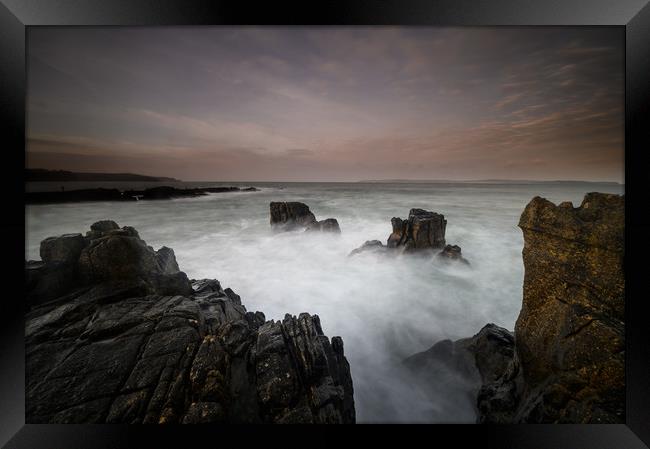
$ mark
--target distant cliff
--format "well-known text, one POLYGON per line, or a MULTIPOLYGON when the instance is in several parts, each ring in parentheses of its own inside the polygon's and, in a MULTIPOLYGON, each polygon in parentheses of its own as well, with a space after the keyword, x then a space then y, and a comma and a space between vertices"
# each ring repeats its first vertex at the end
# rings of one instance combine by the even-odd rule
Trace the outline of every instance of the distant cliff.
POLYGON ((91 182, 111 181, 124 182, 181 182, 175 178, 165 177, 156 177, 127 173, 94 173, 74 172, 59 170, 35 169, 25 169, 25 178, 27 182, 70 182, 74 181, 91 182))

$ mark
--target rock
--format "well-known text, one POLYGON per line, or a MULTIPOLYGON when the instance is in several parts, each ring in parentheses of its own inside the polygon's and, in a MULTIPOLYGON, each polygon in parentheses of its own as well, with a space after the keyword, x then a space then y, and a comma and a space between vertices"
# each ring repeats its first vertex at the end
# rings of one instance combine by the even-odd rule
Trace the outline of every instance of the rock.
POLYGON ((381 252, 385 252, 387 248, 381 241, 377 240, 371 240, 364 243, 364 244, 350 252, 349 256, 351 256, 362 253, 369 252, 376 253, 381 252))
POLYGON ((458 401, 467 401, 466 407, 475 407, 478 392, 482 384, 491 381, 503 375, 512 359, 514 348, 514 337, 512 333, 505 329, 492 324, 488 324, 472 337, 453 341, 447 339, 438 342, 426 351, 412 355, 403 362, 410 372, 414 374, 419 383, 433 400, 438 400, 442 397, 456 397, 458 401))
POLYGON ((457 245, 445 245, 444 249, 437 255, 441 259, 451 261, 458 261, 463 263, 469 265, 469 262, 462 256, 461 252, 461 248, 457 245))
POLYGON ((75 263, 78 259, 82 249, 85 245, 84 237, 80 234, 65 234, 58 237, 50 237, 42 241, 40 247, 40 255, 43 262, 48 263, 58 262, 67 263, 75 263))
POLYGON ((312 223, 306 226, 306 232, 315 232, 313 231, 322 232, 327 232, 340 234, 340 228, 337 220, 333 218, 330 218, 312 223))
POLYGON ((536 196, 522 213, 519 225, 524 235, 523 257, 525 269, 523 305, 516 323, 516 351, 502 378, 484 384, 478 396, 479 421, 489 423, 542 423, 559 422, 582 423, 621 423, 625 420, 624 333, 624 280, 623 263, 624 241, 624 198, 617 195, 589 193, 577 209, 567 202, 557 205, 536 196))
POLYGON ((443 215, 433 212, 427 211, 420 209, 411 209, 407 220, 395 217, 391 219, 393 230, 392 234, 388 238, 387 246, 390 248, 401 248, 405 251, 415 251, 441 248, 445 246, 445 237, 446 221, 443 215))
POLYGON ((111 220, 104 220, 93 223, 90 227, 91 231, 95 231, 105 233, 110 231, 119 229, 119 225, 115 222, 111 220))
POLYGON ((306 204, 298 202, 270 202, 270 223, 273 228, 277 230, 290 230, 302 227, 306 227, 311 224, 317 221, 314 215, 306 204))
POLYGON ((173 249, 163 246, 156 252, 156 256, 160 270, 164 273, 168 274, 172 274, 180 271, 173 249))
POLYGON ((517 362, 524 387, 513 415, 514 422, 548 422, 611 423, 624 422, 625 399, 624 316, 624 198, 620 195, 588 193, 577 209, 565 204, 561 207, 537 196, 525 208, 519 223, 524 235, 523 259, 525 268, 523 305, 515 327, 517 338, 517 362))
MULTIPOLYGON (((58 272, 62 282, 55 299, 33 306, 26 314, 25 340, 26 360, 26 422, 34 423, 354 423, 355 419, 352 381, 341 338, 333 337, 331 343, 322 331, 319 318, 305 313, 297 317, 288 315, 281 321, 267 321, 261 312, 247 312, 238 295, 215 280, 189 280, 177 267, 173 251, 164 247, 156 253, 142 241, 133 229, 96 226, 92 232, 100 236, 86 239, 80 260, 86 274, 83 285, 78 276, 70 277, 58 272), (186 280, 189 289, 179 293, 176 277, 186 280)), ((42 277, 63 263, 26 262, 28 287, 43 284, 42 277)))

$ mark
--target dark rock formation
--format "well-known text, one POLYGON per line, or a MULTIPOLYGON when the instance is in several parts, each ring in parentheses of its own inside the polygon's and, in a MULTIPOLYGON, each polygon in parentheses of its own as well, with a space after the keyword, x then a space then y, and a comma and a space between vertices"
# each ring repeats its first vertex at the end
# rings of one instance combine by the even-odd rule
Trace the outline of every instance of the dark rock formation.
POLYGON ((25 204, 42 204, 99 201, 124 201, 147 200, 160 200, 203 196, 212 193, 248 191, 259 191, 254 187, 243 188, 235 187, 222 187, 190 188, 184 189, 167 186, 161 186, 140 190, 127 190, 123 192, 117 189, 107 189, 103 188, 72 190, 66 191, 34 192, 25 192, 25 204))
POLYGON ((453 261, 458 261, 463 263, 469 265, 469 262, 462 256, 461 252, 461 248, 457 245, 445 245, 442 251, 438 253, 438 257, 444 260, 453 261))
POLYGON ((340 234, 340 228, 337 220, 333 218, 330 218, 312 223, 306 226, 305 232, 315 232, 313 231, 322 232, 327 232, 336 233, 340 234))
POLYGON ((270 223, 273 228, 277 230, 290 230, 298 228, 303 228, 317 221, 314 215, 306 204, 299 202, 270 202, 270 223))
POLYGON ((523 255, 525 270, 523 306, 515 327, 517 337, 516 356, 508 372, 500 382, 485 387, 480 396, 481 419, 486 422, 553 422, 608 423, 624 422, 625 391, 624 374, 624 197, 616 195, 592 193, 586 195, 580 207, 574 208, 567 202, 558 206, 540 197, 534 198, 523 211, 519 224, 525 236, 523 255), (511 407, 500 406, 506 396, 511 407))
POLYGON ((445 237, 446 221, 443 215, 433 212, 427 211, 420 209, 411 209, 407 220, 395 217, 391 219, 393 230, 392 234, 388 237, 387 246, 390 248, 402 248, 406 251, 413 251, 427 249, 435 249, 444 247, 445 243, 445 237))
POLYGON ((189 294, 193 291, 186 275, 179 270, 173 250, 165 247, 156 252, 141 239, 136 230, 128 226, 121 228, 113 221, 106 220, 94 223, 84 237, 80 234, 67 234, 57 237, 50 237, 41 242, 40 252, 42 261, 28 261, 26 265, 27 303, 31 305, 42 303, 59 297, 73 287, 86 287, 106 281, 125 281, 142 287, 145 294, 189 294))
MULTIPOLYGON (((478 421, 485 423, 624 423, 625 394, 624 371, 624 281, 623 262, 624 240, 624 198, 617 195, 589 193, 577 209, 567 202, 557 205, 536 196, 522 213, 519 225, 524 234, 523 258, 525 269, 522 309, 516 323, 514 351, 512 336, 502 332, 482 341, 491 342, 492 346, 475 343, 472 350, 475 364, 481 375, 482 385, 477 395, 478 421)), ((444 354, 456 364, 451 369, 463 376, 467 371, 463 351, 463 340, 458 340, 444 354)))
POLYGON ((430 252, 442 248, 438 255, 446 260, 457 260, 469 265, 469 262, 461 256, 460 248, 456 245, 445 245, 446 220, 442 214, 415 208, 410 210, 408 219, 403 220, 394 216, 391 220, 393 230, 388 238, 386 247, 377 240, 367 241, 360 247, 352 251, 349 255, 353 255, 368 251, 388 253, 387 249, 402 252, 430 252))
POLYGON ((261 312, 247 312, 238 295, 215 280, 188 281, 178 267, 172 250, 164 247, 155 252, 129 227, 119 228, 113 221, 94 224, 81 251, 66 235, 61 242, 47 241, 44 254, 57 255, 48 262, 27 262, 28 296, 34 296, 33 288, 56 287, 48 301, 33 304, 26 316, 25 344, 26 352, 26 421, 30 423, 209 423, 230 422, 253 423, 353 423, 355 419, 352 382, 341 339, 333 336, 331 343, 323 334, 318 317, 303 313, 297 317, 288 315, 281 321, 267 321, 261 312), (69 268, 70 272, 56 271, 62 264, 69 268))
POLYGON ((273 229, 277 231, 288 231, 298 229, 305 229, 305 231, 316 232, 340 233, 340 228, 337 220, 333 218, 317 221, 315 216, 306 204, 299 202, 270 202, 270 223, 273 229))

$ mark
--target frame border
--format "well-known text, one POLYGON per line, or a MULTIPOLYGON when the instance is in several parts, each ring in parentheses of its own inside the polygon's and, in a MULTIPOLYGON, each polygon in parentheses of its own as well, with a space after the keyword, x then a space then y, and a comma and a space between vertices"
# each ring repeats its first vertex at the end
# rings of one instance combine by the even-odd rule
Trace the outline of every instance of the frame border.
POLYGON ((650 219, 647 180, 650 170, 647 155, 650 147, 650 7, 647 0, 490 0, 362 0, 300 5, 196 0, 0 0, 0 115, 4 140, 9 141, 1 157, 8 175, 0 178, 0 192, 4 192, 5 212, 0 228, 9 238, 3 248, 8 252, 5 273, 7 280, 23 278, 23 266, 15 262, 24 258, 24 175, 26 73, 25 68, 27 26, 222 25, 228 24, 287 25, 296 24, 321 25, 528 26, 604 25, 625 28, 625 131, 626 261, 626 425, 516 425, 484 426, 468 425, 327 427, 265 426, 257 433, 244 426, 174 426, 82 425, 25 425, 23 285, 9 285, 13 294, 0 299, 0 444, 7 448, 156 447, 186 446, 199 440, 218 442, 231 438, 262 444, 274 441, 298 444, 335 445, 343 442, 340 431, 350 432, 366 440, 387 442, 391 437, 425 438, 429 441, 453 441, 500 448, 571 449, 647 448, 650 442, 650 335, 645 312, 647 303, 642 291, 646 274, 644 258, 650 248, 650 219))

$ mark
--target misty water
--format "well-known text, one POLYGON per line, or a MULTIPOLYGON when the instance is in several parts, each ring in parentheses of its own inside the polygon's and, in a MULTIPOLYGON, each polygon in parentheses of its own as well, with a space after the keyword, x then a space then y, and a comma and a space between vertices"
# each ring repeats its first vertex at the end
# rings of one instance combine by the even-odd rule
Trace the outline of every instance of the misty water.
MULTIPOLYGON (((522 252, 523 240, 517 221, 526 204, 537 194, 555 202, 572 201, 577 207, 587 191, 623 193, 623 187, 610 184, 509 184, 293 183, 287 184, 245 183, 262 188, 260 192, 220 193, 198 198, 156 201, 90 203, 26 206, 26 259, 38 259, 39 242, 46 237, 73 232, 85 232, 93 222, 107 218, 136 228, 144 240, 156 249, 164 245, 174 249, 180 267, 191 278, 214 278, 240 295, 248 311, 263 311, 267 319, 281 320, 286 313, 297 315, 303 311, 319 315, 326 336, 342 336, 353 376, 357 422, 475 422, 475 411, 471 400, 444 393, 444 387, 433 395, 401 368, 403 358, 427 349, 442 338, 458 339, 476 334, 489 321, 512 330, 521 307, 523 274, 522 252), (459 245, 471 265, 446 264, 433 258, 409 257, 384 258, 368 253, 348 258, 349 252, 367 240, 386 240, 391 231, 390 217, 406 218, 411 207, 443 213, 447 220, 446 242, 459 245), (318 219, 337 218, 342 232, 340 236, 302 232, 272 233, 269 224, 269 201, 299 201, 307 203, 318 219)), ((239 185, 202 183, 198 185, 239 185)))

